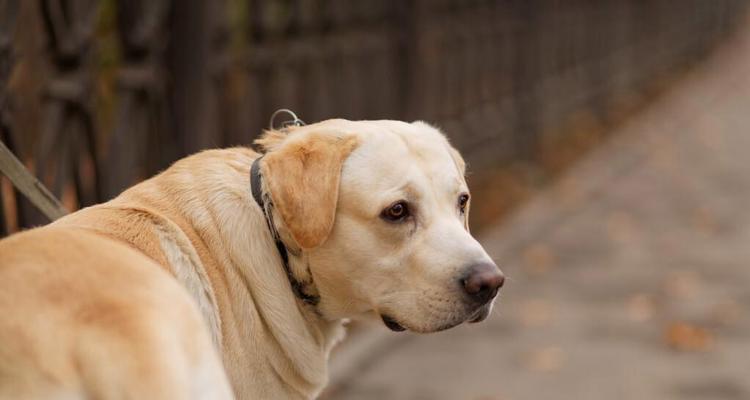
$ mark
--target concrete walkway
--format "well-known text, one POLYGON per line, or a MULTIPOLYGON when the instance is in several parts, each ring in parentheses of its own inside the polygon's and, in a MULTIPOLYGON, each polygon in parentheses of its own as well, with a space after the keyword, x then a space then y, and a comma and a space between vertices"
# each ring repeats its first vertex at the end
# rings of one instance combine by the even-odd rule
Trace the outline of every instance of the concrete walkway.
POLYGON ((494 315, 482 324, 464 326, 434 335, 394 334, 376 326, 374 334, 360 336, 359 342, 372 341, 356 361, 334 360, 334 388, 324 398, 331 399, 589 400, 750 399, 750 141, 750 33, 734 38, 664 97, 625 126, 606 143, 500 227, 479 238, 511 278, 503 290, 494 315))

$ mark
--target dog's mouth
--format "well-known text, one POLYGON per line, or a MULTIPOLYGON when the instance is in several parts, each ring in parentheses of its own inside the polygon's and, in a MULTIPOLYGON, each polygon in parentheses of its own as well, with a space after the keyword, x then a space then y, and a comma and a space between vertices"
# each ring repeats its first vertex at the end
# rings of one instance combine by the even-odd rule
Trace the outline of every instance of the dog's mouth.
POLYGON ((381 315, 382 320, 386 326, 387 327, 391 330, 395 332, 401 332, 406 330, 406 328, 401 325, 392 318, 388 316, 384 315, 381 315))
POLYGON ((489 316, 491 309, 491 303, 488 303, 480 308, 470 316, 467 320, 468 323, 477 323, 485 320, 489 316))
MULTIPOLYGON (((461 320, 451 323, 429 330, 433 332, 436 332, 448 329, 461 324, 462 322, 475 323, 483 321, 489 316, 491 309, 491 304, 489 303, 479 308, 467 318, 463 322, 461 320)), ((402 332, 408 329, 402 325, 393 318, 387 315, 381 315, 381 319, 387 328, 395 332, 402 332)))

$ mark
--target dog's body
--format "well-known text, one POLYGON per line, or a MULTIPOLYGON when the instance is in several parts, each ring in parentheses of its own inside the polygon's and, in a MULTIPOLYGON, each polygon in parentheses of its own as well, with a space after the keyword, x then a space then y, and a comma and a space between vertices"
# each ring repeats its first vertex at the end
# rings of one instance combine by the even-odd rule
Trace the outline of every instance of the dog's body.
POLYGON ((245 148, 206 151, 179 161, 163 173, 128 190, 114 200, 73 213, 48 226, 18 234, 0 242, 0 398, 233 398, 313 398, 325 387, 328 352, 343 335, 341 319, 379 313, 391 330, 438 331, 468 320, 479 321, 487 315, 502 276, 484 267, 492 262, 465 229, 465 200, 457 213, 448 206, 459 192, 466 192, 461 159, 436 130, 422 123, 330 121, 285 132, 270 132, 260 142, 268 150, 261 167, 270 220, 290 254, 290 273, 320 298, 320 304, 309 304, 295 297, 265 216, 249 191, 249 169, 260 154, 245 148), (401 198, 408 199, 411 214, 394 219, 394 209, 403 211, 408 202, 399 200, 403 207, 388 205, 401 198), (381 162, 388 163, 379 171, 367 170, 381 162), (392 170, 400 162, 405 170, 392 170))

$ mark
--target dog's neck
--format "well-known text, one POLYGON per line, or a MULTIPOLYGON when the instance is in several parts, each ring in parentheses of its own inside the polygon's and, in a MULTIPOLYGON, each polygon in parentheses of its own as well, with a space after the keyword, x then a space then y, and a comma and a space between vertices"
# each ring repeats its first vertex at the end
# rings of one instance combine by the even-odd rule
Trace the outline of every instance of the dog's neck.
MULTIPOLYGON (((215 269, 213 273, 207 273, 217 297, 221 316, 221 333, 225 364, 228 373, 234 382, 241 380, 252 382, 253 371, 248 371, 238 357, 246 356, 266 359, 267 368, 272 368, 283 381, 307 397, 318 393, 327 383, 327 362, 331 347, 343 337, 342 321, 329 321, 319 315, 315 309, 295 296, 262 212, 253 199, 248 186, 248 171, 257 154, 248 149, 229 149, 204 152, 192 157, 202 157, 200 170, 183 170, 179 162, 160 175, 141 185, 151 185, 155 188, 137 193, 158 191, 161 180, 172 180, 170 193, 158 193, 152 198, 130 199, 125 192, 122 203, 142 202, 171 218, 186 220, 178 224, 196 248, 201 247, 205 251, 199 251, 202 264, 194 268, 215 269), (169 208, 179 210, 178 215, 168 212, 169 208)), ((304 254, 290 254, 290 267, 294 274, 307 272, 304 254)))
MULTIPOLYGON (((296 389, 303 391, 320 391, 327 381, 327 363, 330 349, 343 335, 340 321, 327 321, 319 315, 314 307, 295 295, 284 265, 276 248, 272 234, 267 228, 264 214, 254 201, 247 185, 250 160, 248 159, 244 171, 229 167, 233 178, 212 187, 214 194, 209 199, 220 199, 230 193, 230 203, 218 202, 206 205, 214 210, 214 215, 224 216, 223 221, 214 221, 221 238, 230 242, 226 249, 233 268, 242 281, 242 294, 255 303, 255 308, 270 337, 270 346, 289 362, 274 368, 289 383, 304 386, 296 389)), ((289 266, 294 279, 309 281, 309 271, 303 254, 292 247, 289 256, 289 266)), ((245 332, 247 343, 257 337, 257 332, 245 332)), ((286 232, 282 229, 282 240, 286 232)))
POLYGON ((313 309, 319 302, 320 298, 315 287, 307 260, 300 247, 295 244, 290 246, 294 242, 281 222, 281 230, 276 222, 282 220, 275 212, 273 204, 265 186, 260 167, 263 156, 254 159, 249 172, 250 191, 253 198, 264 216, 270 234, 274 240, 281 261, 290 283, 293 292, 300 300, 313 309), (293 268, 291 257, 294 257, 293 268))

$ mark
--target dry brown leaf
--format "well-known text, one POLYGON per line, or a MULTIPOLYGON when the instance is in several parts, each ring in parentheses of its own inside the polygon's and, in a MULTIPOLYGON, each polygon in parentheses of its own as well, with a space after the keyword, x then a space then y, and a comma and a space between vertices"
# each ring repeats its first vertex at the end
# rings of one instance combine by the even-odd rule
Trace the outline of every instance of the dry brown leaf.
POLYGON ((714 335, 706 329, 701 327, 684 322, 675 322, 668 325, 664 333, 664 338, 668 346, 676 350, 693 352, 710 350, 713 346, 715 341, 714 335))

